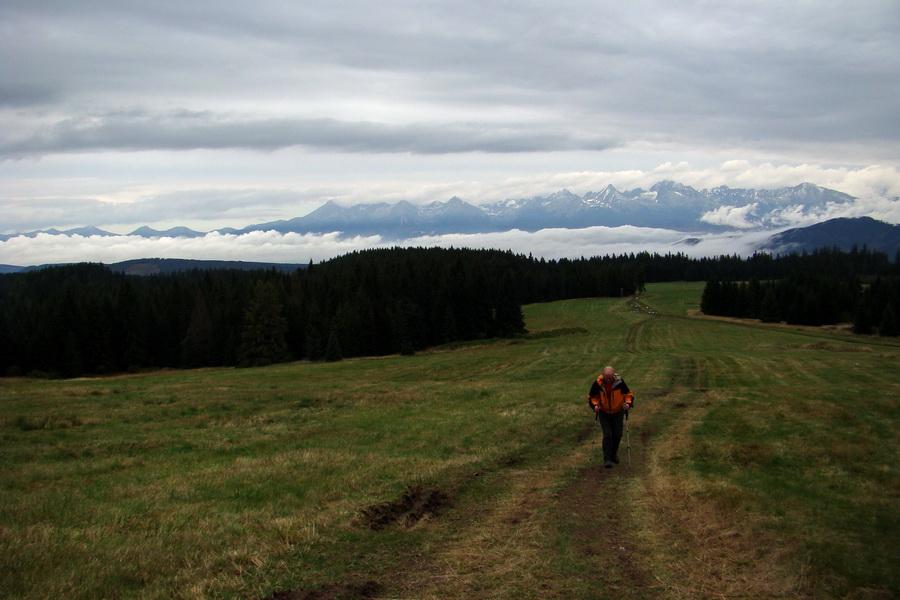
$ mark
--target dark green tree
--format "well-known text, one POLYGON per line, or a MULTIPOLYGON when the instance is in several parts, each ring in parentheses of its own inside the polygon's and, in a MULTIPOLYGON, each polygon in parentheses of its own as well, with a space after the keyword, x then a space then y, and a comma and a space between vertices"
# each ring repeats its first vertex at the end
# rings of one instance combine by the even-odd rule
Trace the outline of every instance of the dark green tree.
POLYGON ((282 313, 282 305, 275 285, 271 282, 257 281, 251 298, 245 311, 241 332, 241 340, 238 352, 238 358, 240 366, 262 366, 286 360, 288 356, 285 338, 287 323, 282 313))
POLYGON ((509 337, 526 332, 524 317, 521 307, 516 297, 517 294, 512 276, 506 273, 501 279, 494 312, 495 322, 495 335, 502 337, 509 337))
POLYGON ((325 361, 330 362, 335 362, 343 360, 343 355, 339 338, 336 332, 332 330, 329 335, 328 341, 325 348, 324 357, 325 361))
POLYGON ((871 334, 875 324, 872 312, 872 302, 868 290, 863 292, 858 304, 853 325, 853 332, 857 334, 866 335, 871 334))
POLYGON ((884 309, 878 329, 879 329, 879 335, 889 337, 895 337, 900 336, 900 324, 898 321, 896 311, 894 307, 888 304, 884 309))
POLYGON ((723 304, 721 301, 721 283, 714 279, 707 282, 701 295, 700 308, 703 313, 707 315, 721 315, 723 310, 723 304))
POLYGON ((767 286, 766 290, 763 295, 759 310, 759 317, 763 322, 770 323, 776 323, 781 321, 780 309, 775 291, 772 286, 767 286))
MULTIPOLYGON (((322 361, 325 357, 325 343, 319 326, 313 325, 305 339, 304 352, 305 357, 312 361, 322 361)), ((334 342, 337 349, 339 352, 340 346, 336 338, 334 342)))
POLYGON ((211 365, 214 348, 213 326, 206 300, 202 291, 198 289, 194 298, 194 306, 190 322, 185 336, 181 343, 181 362, 184 367, 198 367, 211 365))

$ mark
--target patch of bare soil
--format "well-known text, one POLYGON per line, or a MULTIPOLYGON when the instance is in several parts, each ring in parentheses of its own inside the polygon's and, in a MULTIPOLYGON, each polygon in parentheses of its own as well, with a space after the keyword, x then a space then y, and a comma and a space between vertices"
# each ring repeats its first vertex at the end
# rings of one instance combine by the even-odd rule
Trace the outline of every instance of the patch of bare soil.
MULTIPOLYGON (((551 565, 553 559, 544 554, 548 549, 547 537, 559 523, 546 512, 575 514, 568 538, 573 540, 571 548, 590 567, 582 576, 589 581, 581 590, 590 589, 605 597, 632 600, 660 597, 660 586, 647 567, 647 556, 638 549, 637 535, 630 527, 630 509, 620 479, 636 476, 640 471, 636 464, 629 470, 623 443, 622 463, 611 469, 604 468, 602 461, 592 460, 585 448, 552 463, 532 463, 515 456, 503 458, 497 464, 503 469, 507 494, 470 512, 465 522, 453 521, 460 529, 450 542, 435 553, 428 553, 412 558, 400 579, 391 583, 390 597, 446 600, 515 597, 522 591, 526 597, 540 597, 557 600, 570 597, 572 580, 563 575, 559 581, 551 565), (577 475, 564 489, 557 489, 559 473, 575 468, 577 475)), ((592 422, 576 435, 582 444, 594 433, 592 422)), ((642 445, 648 442, 652 433, 643 433, 632 441, 642 445)))
POLYGON ((356 600, 374 597, 380 591, 381 587, 375 580, 356 584, 331 584, 307 591, 300 591, 290 590, 277 592, 259 600, 356 600))
POLYGON ((361 511, 361 517, 364 524, 376 531, 381 530, 396 523, 408 527, 417 523, 428 516, 438 516, 448 506, 450 499, 449 495, 440 489, 417 486, 413 486, 406 489, 400 497, 388 502, 368 507, 361 511))
MULTIPOLYGON (((571 532, 581 554, 589 559, 596 567, 591 576, 598 578, 611 596, 627 599, 650 598, 657 583, 648 569, 644 567, 646 559, 637 548, 637 540, 627 520, 628 509, 624 499, 615 494, 618 486, 612 485, 614 478, 635 476, 638 469, 629 469, 624 463, 612 469, 605 469, 597 462, 582 468, 577 478, 560 494, 560 503, 575 512, 577 525, 571 532)), ((648 434, 641 441, 646 441, 648 434)))
MULTIPOLYGON (((618 494, 622 488, 617 479, 635 477, 641 470, 636 463, 630 469, 624 452, 622 464, 606 470, 601 461, 591 460, 578 470, 578 476, 563 490, 554 488, 560 470, 583 464, 589 454, 580 450, 556 464, 530 465, 522 456, 512 455, 496 461, 508 479, 509 493, 493 503, 472 511, 455 538, 435 553, 412 554, 406 568, 384 588, 374 581, 354 584, 334 584, 307 591, 281 591, 261 600, 343 600, 373 598, 386 593, 395 598, 461 599, 499 597, 521 587, 554 599, 566 598, 566 591, 557 584, 552 571, 540 567, 546 522, 541 509, 550 505, 577 512, 571 532, 575 550, 593 568, 583 576, 596 582, 591 587, 619 600, 633 600, 660 597, 658 582, 646 566, 648 557, 639 550, 636 533, 630 529, 628 500, 618 494)), ((357 523, 377 531, 392 527, 412 526, 427 518, 438 517, 450 504, 452 498, 443 490, 425 486, 410 486, 395 500, 370 506, 360 511, 357 523)), ((640 447, 648 443, 652 432, 642 431, 635 441, 640 447)), ((577 435, 583 443, 593 432, 592 424, 577 435)))

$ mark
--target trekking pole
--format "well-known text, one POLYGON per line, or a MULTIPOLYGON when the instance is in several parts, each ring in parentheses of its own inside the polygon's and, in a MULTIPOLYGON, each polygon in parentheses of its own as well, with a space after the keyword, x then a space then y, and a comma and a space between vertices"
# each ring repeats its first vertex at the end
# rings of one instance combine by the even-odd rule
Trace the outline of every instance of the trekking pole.
POLYGON ((595 424, 593 428, 592 440, 591 453, 591 460, 593 461, 596 453, 595 451, 596 443, 597 431, 599 420, 599 414, 595 413, 595 424))
POLYGON ((625 423, 626 443, 628 458, 628 468, 630 469, 632 465, 631 457, 630 438, 630 432, 628 426, 629 411, 625 411, 625 423))

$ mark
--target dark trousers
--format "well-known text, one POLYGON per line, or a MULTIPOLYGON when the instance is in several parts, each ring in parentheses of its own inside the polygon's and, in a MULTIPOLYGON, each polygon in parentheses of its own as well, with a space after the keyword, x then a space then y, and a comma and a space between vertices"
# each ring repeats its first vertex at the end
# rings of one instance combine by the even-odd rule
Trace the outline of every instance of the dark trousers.
POLYGON ((602 446, 605 461, 610 461, 617 456, 618 449, 623 435, 625 412, 623 411, 613 414, 609 414, 601 411, 597 413, 603 435, 602 446))

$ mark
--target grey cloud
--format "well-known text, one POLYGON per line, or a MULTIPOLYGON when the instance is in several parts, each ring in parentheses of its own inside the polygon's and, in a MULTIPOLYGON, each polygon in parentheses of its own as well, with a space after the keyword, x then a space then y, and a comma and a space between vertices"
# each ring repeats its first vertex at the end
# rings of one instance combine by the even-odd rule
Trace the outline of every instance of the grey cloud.
MULTIPOLYGON (((241 235, 226 235, 211 233, 199 238, 163 238, 147 239, 130 236, 110 237, 93 237, 40 235, 34 238, 16 237, 0 243, 0 263, 22 266, 58 263, 62 255, 68 260, 110 263, 149 257, 301 263, 326 260, 356 250, 397 245, 395 241, 385 241, 378 236, 341 239, 338 235, 317 235, 281 234, 273 232, 254 232, 241 235)), ((756 246, 775 232, 699 236, 700 243, 684 244, 685 234, 662 229, 593 227, 579 230, 544 230, 533 233, 514 231, 492 234, 432 236, 407 240, 407 245, 448 247, 493 248, 552 259, 573 258, 644 251, 661 253, 678 252, 697 257, 739 253, 743 255, 751 254, 756 246)))
POLYGON ((44 84, 36 84, 22 83, 10 85, 0 82, 0 107, 24 107, 45 105, 60 100, 60 93, 50 85, 44 84))
POLYGON ((22 233, 51 227, 64 230, 92 225, 119 233, 129 233, 139 225, 152 225, 156 228, 187 226, 202 231, 207 231, 228 225, 240 228, 255 223, 283 218, 286 213, 291 217, 300 216, 320 206, 334 190, 318 189, 300 191, 281 189, 196 189, 139 195, 131 201, 113 203, 90 197, 66 196, 15 201, 0 197, 3 219, 0 223, 0 234, 22 233))
POLYGON ((126 151, 214 149, 242 148, 268 151, 297 146, 338 152, 439 154, 465 152, 485 152, 506 153, 589 149, 602 150, 616 145, 612 140, 589 136, 576 136, 571 133, 492 124, 454 123, 443 125, 394 125, 366 122, 348 122, 331 119, 242 119, 220 117, 207 112, 178 111, 167 113, 147 113, 140 110, 68 119, 40 131, 30 138, 0 142, 0 156, 13 157, 38 156, 55 153, 118 150, 126 151))
POLYGON ((768 2, 715 4, 642 2, 623 4, 576 2, 562 6, 536 2, 432 4, 381 1, 361 8, 356 2, 258 3, 218 2, 214 11, 195 3, 62 2, 58 14, 40 8, 44 3, 19 3, 18 20, 38 24, 33 39, 16 42, 25 65, 33 59, 71 90, 110 92, 165 95, 191 91, 216 95, 233 90, 251 97, 264 97, 268 89, 284 94, 292 86, 307 91, 310 72, 338 68, 347 76, 399 74, 408 80, 408 86, 395 92, 442 103, 464 102, 491 89, 493 100, 613 118, 629 115, 636 123, 678 129, 678 115, 713 115, 738 128, 742 117, 765 117, 780 110, 791 115, 812 115, 866 98, 863 94, 897 84, 897 42, 892 38, 897 16, 889 1, 874 1, 848 11, 842 4, 795 5, 768 2), (56 23, 71 32, 65 37, 40 36, 56 23))

